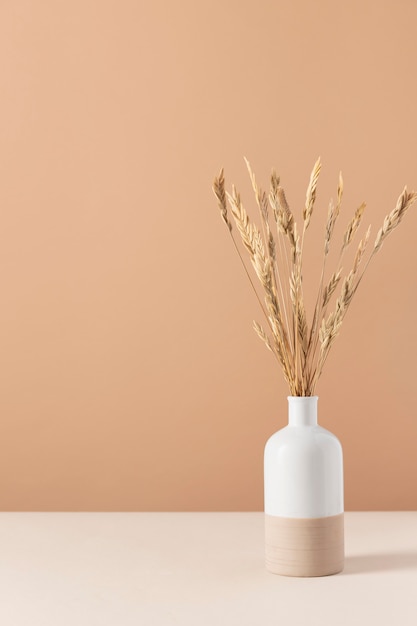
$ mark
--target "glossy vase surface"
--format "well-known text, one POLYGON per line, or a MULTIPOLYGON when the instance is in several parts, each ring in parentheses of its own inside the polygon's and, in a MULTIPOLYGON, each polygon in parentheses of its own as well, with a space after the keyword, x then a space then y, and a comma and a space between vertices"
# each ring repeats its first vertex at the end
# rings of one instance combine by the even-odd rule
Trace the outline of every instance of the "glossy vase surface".
POLYGON ((323 576, 341 572, 344 564, 344 528, 343 457, 341 444, 335 435, 317 424, 318 397, 297 397, 289 396, 289 416, 288 425, 272 435, 266 443, 264 457, 265 546, 266 567, 272 573, 290 576, 323 576))

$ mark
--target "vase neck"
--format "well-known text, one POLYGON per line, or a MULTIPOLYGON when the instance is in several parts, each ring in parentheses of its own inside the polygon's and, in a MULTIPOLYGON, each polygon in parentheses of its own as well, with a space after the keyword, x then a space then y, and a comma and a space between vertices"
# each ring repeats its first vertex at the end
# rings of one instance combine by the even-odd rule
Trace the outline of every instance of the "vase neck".
POLYGON ((318 397, 316 396, 305 397, 299 396, 288 396, 289 412, 289 426, 312 426, 317 425, 317 407, 318 397))

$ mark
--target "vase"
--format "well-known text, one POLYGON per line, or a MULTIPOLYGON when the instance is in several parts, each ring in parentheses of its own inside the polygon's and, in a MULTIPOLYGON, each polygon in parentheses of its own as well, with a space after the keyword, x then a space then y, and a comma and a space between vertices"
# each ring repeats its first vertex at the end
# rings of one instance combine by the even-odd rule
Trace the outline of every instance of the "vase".
POLYGON ((266 443, 264 457, 265 537, 265 562, 267 570, 273 573, 288 576, 324 576, 341 572, 344 564, 344 510, 343 487, 343 458, 341 444, 335 435, 317 424, 317 396, 305 397, 288 396, 289 420, 288 425, 272 435, 266 443))

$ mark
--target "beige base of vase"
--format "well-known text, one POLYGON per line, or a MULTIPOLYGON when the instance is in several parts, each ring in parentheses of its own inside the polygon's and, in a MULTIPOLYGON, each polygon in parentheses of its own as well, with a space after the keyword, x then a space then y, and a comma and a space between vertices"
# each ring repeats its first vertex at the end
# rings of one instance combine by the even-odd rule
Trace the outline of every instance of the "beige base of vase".
POLYGON ((342 571, 344 564, 344 513, 335 516, 309 519, 305 518, 288 518, 265 515, 265 546, 266 568, 273 573, 288 576, 310 577, 331 575, 342 571))

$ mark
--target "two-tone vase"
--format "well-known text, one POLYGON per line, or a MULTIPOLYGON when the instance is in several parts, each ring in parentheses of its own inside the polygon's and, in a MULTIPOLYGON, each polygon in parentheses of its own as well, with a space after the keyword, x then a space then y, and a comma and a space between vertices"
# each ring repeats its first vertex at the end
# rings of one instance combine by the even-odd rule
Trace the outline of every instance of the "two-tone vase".
POLYGON ((265 537, 265 550, 266 568, 272 573, 290 576, 324 576, 340 572, 344 565, 344 507, 343 484, 343 458, 341 444, 335 435, 317 424, 317 410, 318 396, 300 397, 289 396, 289 424, 272 435, 266 443, 264 457, 265 537))

